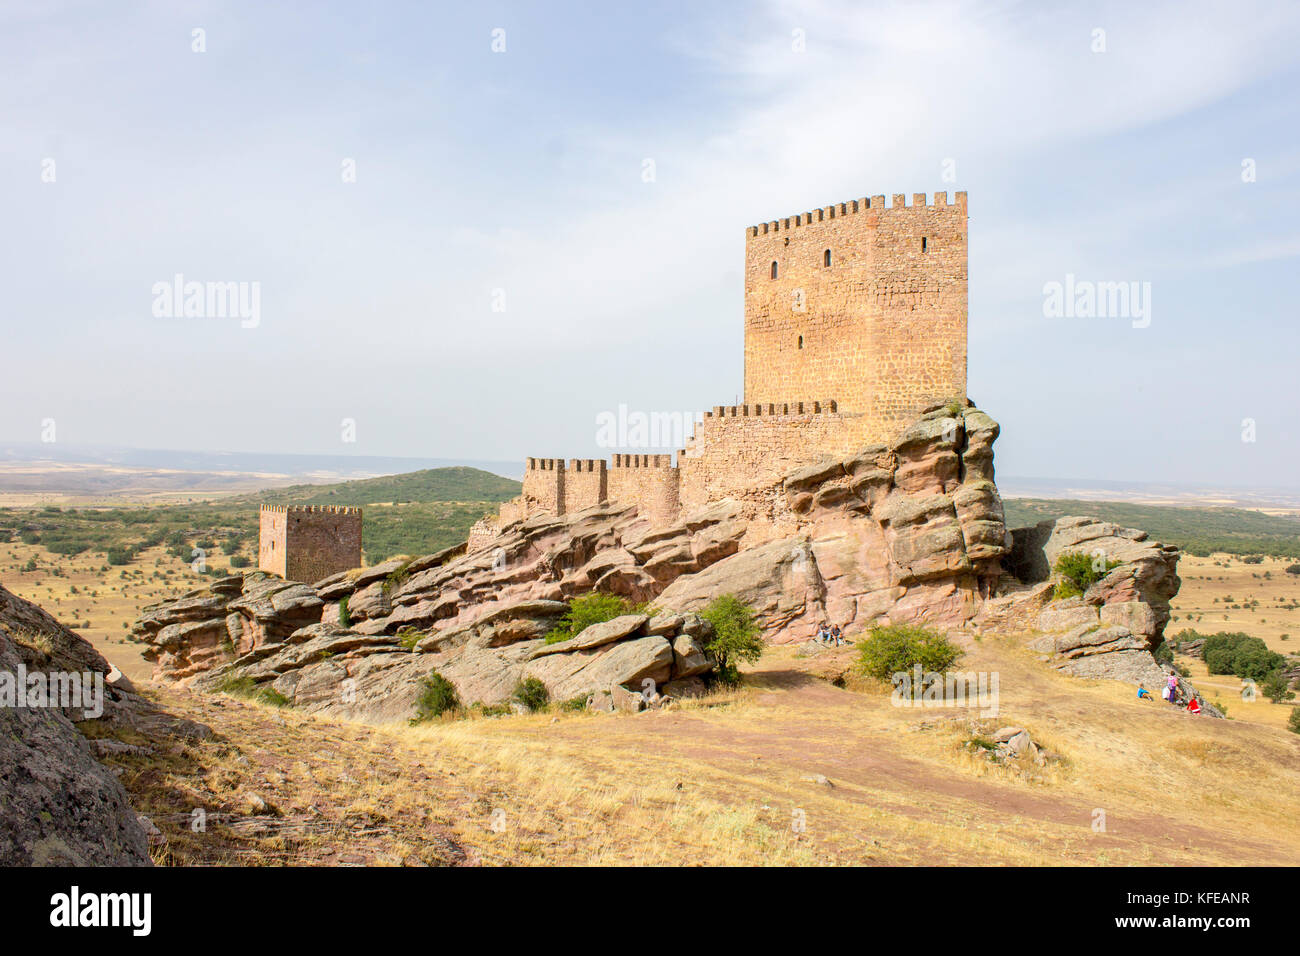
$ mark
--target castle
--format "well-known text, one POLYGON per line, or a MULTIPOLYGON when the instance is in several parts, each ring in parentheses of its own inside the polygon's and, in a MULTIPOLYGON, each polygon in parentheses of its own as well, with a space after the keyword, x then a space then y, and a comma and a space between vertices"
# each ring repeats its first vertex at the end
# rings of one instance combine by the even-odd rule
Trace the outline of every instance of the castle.
POLYGON ((362 509, 357 507, 313 506, 279 506, 263 505, 260 512, 259 531, 259 569, 292 581, 316 582, 336 573, 361 566, 362 509))
POLYGON ((539 513, 562 515, 604 503, 633 504, 654 524, 672 523, 683 512, 774 479, 793 468, 891 440, 924 407, 966 397, 967 341, 967 195, 958 191, 951 205, 942 191, 929 202, 925 194, 894 194, 888 206, 883 195, 853 200, 748 227, 745 233, 744 404, 707 411, 675 461, 667 454, 616 454, 611 460, 527 458, 521 496, 501 506, 497 520, 483 519, 471 530, 469 550, 488 544, 501 525, 539 513))

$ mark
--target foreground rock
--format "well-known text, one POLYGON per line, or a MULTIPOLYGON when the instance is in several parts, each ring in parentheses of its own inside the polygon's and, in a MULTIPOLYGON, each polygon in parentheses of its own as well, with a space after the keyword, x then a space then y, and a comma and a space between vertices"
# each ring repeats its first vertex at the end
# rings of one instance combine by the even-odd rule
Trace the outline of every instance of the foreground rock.
MULTIPOLYGON (((80 734, 72 721, 85 719, 85 707, 15 706, 7 699, 0 708, 0 866, 133 866, 150 864, 145 830, 130 806, 126 792, 116 777, 97 761, 88 741, 80 734)), ((38 676, 38 683, 50 674, 109 675, 111 668, 92 646, 41 609, 0 587, 0 687, 12 692, 19 672, 38 676)), ((128 693, 104 684, 105 707, 121 709, 128 693)))

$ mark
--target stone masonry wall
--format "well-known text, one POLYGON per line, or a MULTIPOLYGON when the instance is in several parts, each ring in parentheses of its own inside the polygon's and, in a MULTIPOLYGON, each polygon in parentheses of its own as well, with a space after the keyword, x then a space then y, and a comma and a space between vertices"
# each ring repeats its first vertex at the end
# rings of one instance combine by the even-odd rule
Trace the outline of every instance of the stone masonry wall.
POLYGON ((528 458, 522 486, 522 495, 528 514, 539 510, 558 515, 565 513, 565 463, 563 459, 528 458))
POLYGON ((950 206, 945 193, 937 193, 929 205, 924 194, 914 194, 911 207, 903 194, 895 194, 887 208, 884 195, 841 203, 746 229, 745 306, 745 403, 787 402, 807 395, 834 395, 842 412, 865 414, 863 433, 871 443, 887 441, 922 407, 966 395, 967 241, 967 194, 959 192, 950 206))
POLYGON ((679 469, 672 466, 672 456, 667 454, 653 455, 618 454, 613 456, 609 479, 609 500, 620 505, 636 505, 638 513, 647 517, 655 524, 666 524, 676 520, 679 510, 679 469))
POLYGON ((263 506, 260 517, 259 568, 292 581, 312 583, 339 572, 361 566, 362 512, 361 508, 322 506, 263 506))
POLYGON ((286 578, 287 560, 287 509, 280 507, 263 506, 260 511, 259 520, 259 569, 286 578))
POLYGON ((844 456, 870 443, 863 435, 869 423, 865 415, 839 413, 835 401, 714 407, 697 426, 688 446, 678 455, 681 474, 680 503, 686 511, 772 480, 797 467, 831 457, 844 456))
POLYGON ((565 513, 571 514, 605 502, 609 499, 607 487, 608 477, 607 466, 605 460, 572 459, 564 477, 564 491, 565 513))

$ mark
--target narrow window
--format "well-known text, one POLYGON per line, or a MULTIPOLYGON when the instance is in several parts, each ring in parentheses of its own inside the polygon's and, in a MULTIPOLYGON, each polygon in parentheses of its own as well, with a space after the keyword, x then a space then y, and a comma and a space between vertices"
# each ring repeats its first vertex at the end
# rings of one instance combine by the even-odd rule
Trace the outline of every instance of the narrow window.
POLYGON ((922 236, 921 243, 921 250, 923 253, 927 252, 927 238, 922 236))
POLYGON ((774 260, 771 264, 771 270, 770 274, 772 279, 776 279, 778 275, 778 263, 774 260))
POLYGON ((826 249, 824 253, 824 267, 830 268, 831 264, 831 249, 826 249))
POLYGON ((801 334, 798 338, 798 349, 802 349, 804 345, 804 339, 801 334))

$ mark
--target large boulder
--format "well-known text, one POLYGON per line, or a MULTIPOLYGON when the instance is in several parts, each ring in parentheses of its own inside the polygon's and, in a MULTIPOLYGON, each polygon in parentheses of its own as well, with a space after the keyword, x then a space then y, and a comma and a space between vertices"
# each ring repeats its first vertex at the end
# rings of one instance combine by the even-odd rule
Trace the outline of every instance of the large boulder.
POLYGON ((41 609, 0 587, 0 866, 137 866, 150 864, 146 834, 119 780, 95 759, 90 746, 68 715, 79 720, 84 712, 52 706, 16 706, 18 700, 5 697, 26 689, 18 686, 18 674, 78 673, 102 676, 110 671, 106 661, 87 643, 41 609))

